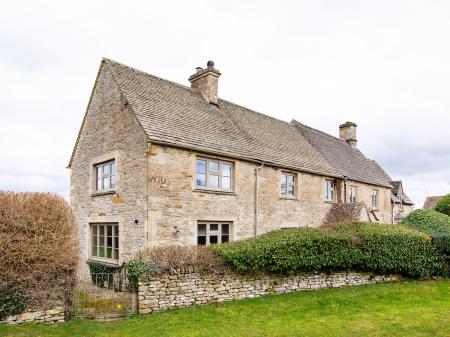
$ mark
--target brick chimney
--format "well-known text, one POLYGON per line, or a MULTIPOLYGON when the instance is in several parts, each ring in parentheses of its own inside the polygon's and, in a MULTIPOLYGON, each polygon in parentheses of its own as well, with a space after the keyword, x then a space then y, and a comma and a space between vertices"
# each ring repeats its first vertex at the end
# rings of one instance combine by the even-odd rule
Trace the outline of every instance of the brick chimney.
POLYGON ((356 134, 356 129, 357 125, 354 123, 349 121, 339 126, 339 138, 342 140, 346 141, 351 147, 356 148, 357 143, 356 134))
POLYGON ((220 71, 214 68, 214 61, 207 61, 207 68, 203 69, 200 67, 196 67, 196 73, 190 76, 189 80, 191 83, 191 88, 199 92, 204 99, 209 103, 216 105, 218 104, 218 79, 221 74, 220 71))

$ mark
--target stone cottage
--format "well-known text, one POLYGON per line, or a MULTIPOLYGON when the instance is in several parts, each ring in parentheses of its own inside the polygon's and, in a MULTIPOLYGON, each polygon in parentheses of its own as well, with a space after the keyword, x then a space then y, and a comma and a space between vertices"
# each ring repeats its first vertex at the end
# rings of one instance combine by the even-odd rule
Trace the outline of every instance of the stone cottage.
POLYGON ((389 223, 395 222, 392 179, 373 161, 368 159, 357 149, 356 123, 347 122, 339 126, 339 139, 294 120, 287 123, 219 98, 218 93, 218 81, 221 74, 210 60, 205 69, 199 68, 189 77, 190 87, 159 78, 108 59, 103 58, 69 164, 71 171, 71 202, 79 228, 83 259, 101 261, 105 263, 120 264, 130 258, 139 250, 154 245, 177 244, 201 245, 226 242, 247 238, 277 229, 302 226, 319 227, 333 205, 352 203, 361 203, 365 220, 389 223))

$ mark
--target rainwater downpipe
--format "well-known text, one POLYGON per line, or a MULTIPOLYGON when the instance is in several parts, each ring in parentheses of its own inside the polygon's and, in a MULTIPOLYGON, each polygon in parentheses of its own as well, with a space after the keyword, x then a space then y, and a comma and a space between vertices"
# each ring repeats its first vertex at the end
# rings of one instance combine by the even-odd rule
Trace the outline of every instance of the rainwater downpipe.
POLYGON ((254 214, 255 217, 254 222, 254 236, 256 237, 258 233, 258 199, 259 201, 258 194, 258 176, 259 170, 260 170, 264 167, 264 163, 261 163, 261 165, 255 168, 255 192, 254 201, 255 199, 254 214))
POLYGON ((344 203, 347 203, 347 191, 348 177, 346 176, 344 176, 344 203))

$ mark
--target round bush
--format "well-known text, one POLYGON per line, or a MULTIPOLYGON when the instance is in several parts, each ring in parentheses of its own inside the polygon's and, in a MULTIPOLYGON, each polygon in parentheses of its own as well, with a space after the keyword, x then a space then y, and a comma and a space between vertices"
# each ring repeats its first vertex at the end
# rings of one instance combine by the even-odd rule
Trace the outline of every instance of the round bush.
POLYGON ((447 195, 441 198, 437 204, 435 208, 436 211, 447 215, 450 216, 450 194, 447 194, 447 195))
POLYGON ((427 210, 419 209, 410 213, 402 222, 407 226, 416 229, 431 236, 433 244, 439 251, 450 255, 450 217, 437 211, 428 209, 427 210))

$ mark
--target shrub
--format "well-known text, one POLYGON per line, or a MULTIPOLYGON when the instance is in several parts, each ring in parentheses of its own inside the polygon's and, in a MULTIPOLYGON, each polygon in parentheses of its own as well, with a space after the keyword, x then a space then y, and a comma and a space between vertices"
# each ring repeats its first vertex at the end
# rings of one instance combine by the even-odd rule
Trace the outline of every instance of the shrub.
POLYGON ((422 232, 429 234, 432 238, 433 243, 438 250, 446 254, 450 255, 450 217, 437 211, 428 209, 428 210, 419 209, 410 213, 403 221, 406 226, 414 228, 422 232))
POLYGON ((148 262, 141 260, 130 260, 125 266, 126 271, 127 273, 127 277, 129 281, 129 291, 135 293, 138 289, 138 282, 140 278, 146 278, 150 276, 158 271, 157 267, 152 265, 148 262))
POLYGON ((19 290, 14 288, 11 286, 3 286, 0 290, 0 319, 4 318, 11 315, 16 315, 21 313, 25 310, 27 306, 26 301, 21 294, 19 290))
POLYGON ((225 261, 211 250, 204 246, 189 246, 174 245, 170 246, 158 246, 149 248, 139 253, 136 257, 136 259, 143 260, 158 268, 159 272, 163 273, 176 271, 182 269, 194 269, 197 271, 208 271, 225 267, 225 261))
POLYGON ((341 270, 351 269, 381 273, 395 273, 415 277, 425 277, 443 272, 445 265, 442 257, 430 244, 431 239, 427 235, 403 226, 374 224, 362 224, 344 225, 318 229, 303 228, 274 231, 260 236, 256 238, 239 241, 228 244, 211 246, 211 249, 218 253, 237 270, 243 272, 259 271, 292 274, 299 271, 327 272, 341 270))
POLYGON ((269 272, 291 274, 297 271, 329 271, 352 268, 358 262, 358 249, 354 246, 352 236, 345 234, 337 233, 329 229, 320 229, 303 228, 299 229, 287 229, 274 231, 255 238, 222 245, 217 245, 210 247, 222 256, 238 271, 246 272, 259 270, 269 272))
POLYGON ((436 211, 447 215, 450 216, 450 194, 448 194, 446 195, 440 199, 435 208, 436 211))
POLYGON ((92 261, 88 261, 87 263, 89 267, 90 272, 92 281, 95 285, 102 288, 106 287, 109 288, 113 287, 115 283, 115 278, 110 274, 118 274, 122 272, 122 266, 113 266, 107 265, 97 262, 92 261))
POLYGON ((42 309, 58 305, 70 308, 74 290, 78 258, 78 244, 73 217, 69 205, 62 197, 48 193, 22 193, 0 192, 0 288, 9 287, 22 289, 21 295, 30 309, 38 308, 42 309))
POLYGON ((359 238, 361 243, 358 247, 360 257, 357 269, 364 271, 370 271, 383 274, 390 273, 395 273, 407 276, 416 277, 427 277, 441 273, 446 270, 446 265, 442 256, 435 250, 431 244, 431 238, 427 235, 405 226, 399 225, 371 223, 360 223, 351 225, 339 226, 335 230, 341 233, 346 233, 359 238))

